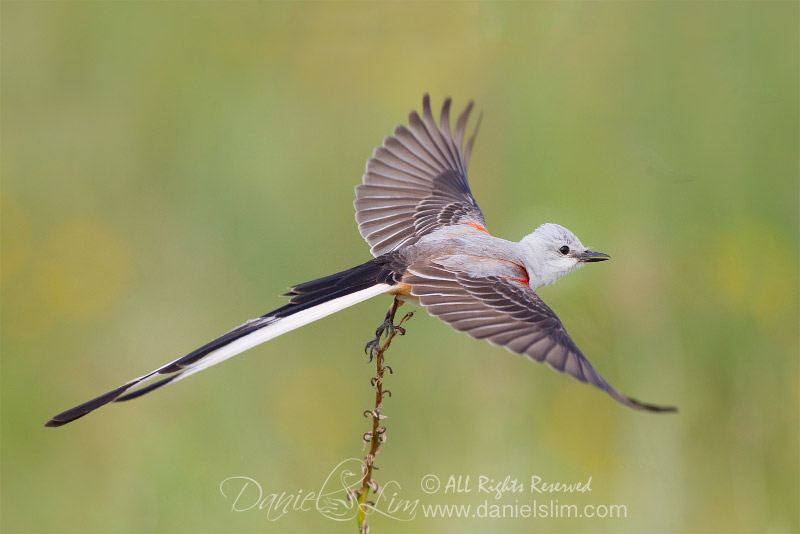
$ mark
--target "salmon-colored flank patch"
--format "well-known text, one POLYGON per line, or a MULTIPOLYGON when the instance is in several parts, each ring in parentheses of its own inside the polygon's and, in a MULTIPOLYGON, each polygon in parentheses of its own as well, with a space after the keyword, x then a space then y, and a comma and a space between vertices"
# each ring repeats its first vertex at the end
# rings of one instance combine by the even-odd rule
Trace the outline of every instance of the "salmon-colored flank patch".
POLYGON ((478 224, 473 222, 468 222, 470 223, 461 223, 472 227, 480 231, 484 232, 488 234, 489 233, 487 229, 482 226, 478 224))
POLYGON ((411 285, 403 282, 399 282, 393 287, 391 291, 388 291, 389 294, 403 296, 411 296, 411 285))
POLYGON ((521 265, 517 264, 513 262, 508 262, 513 264, 519 268, 524 277, 525 278, 519 278, 507 276, 504 276, 504 278, 516 281, 526 286, 530 285, 529 284, 529 276, 525 268, 521 265))

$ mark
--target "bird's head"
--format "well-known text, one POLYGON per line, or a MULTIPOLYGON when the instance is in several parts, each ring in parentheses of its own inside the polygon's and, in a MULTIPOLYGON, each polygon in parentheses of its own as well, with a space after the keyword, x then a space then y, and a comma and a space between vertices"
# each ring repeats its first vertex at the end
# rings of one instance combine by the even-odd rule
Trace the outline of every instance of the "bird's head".
POLYGON ((520 243, 532 287, 540 287, 552 284, 571 272, 581 267, 586 263, 606 260, 611 257, 606 254, 588 250, 572 232, 562 226, 551 223, 545 223, 540 226, 532 233, 523 238, 520 243))

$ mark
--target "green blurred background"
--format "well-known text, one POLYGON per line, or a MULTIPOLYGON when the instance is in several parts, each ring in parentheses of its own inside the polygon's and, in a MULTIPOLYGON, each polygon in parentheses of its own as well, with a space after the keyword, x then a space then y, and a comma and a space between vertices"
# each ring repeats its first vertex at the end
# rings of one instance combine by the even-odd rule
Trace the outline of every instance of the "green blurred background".
MULTIPOLYGON (((263 512, 234 513, 218 485, 235 474, 257 479, 266 493, 315 491, 338 462, 362 455, 361 438, 373 397, 363 347, 390 301, 375 299, 253 350, 246 355, 133 403, 113 405, 62 429, 42 428, 48 417, 196 348, 219 333, 281 305, 284 287, 352 266, 371 257, 353 221, 353 190, 374 147, 430 92, 436 108, 448 94, 458 111, 471 98, 485 114, 469 170, 474 191, 493 234, 517 240, 545 221, 559 222, 614 260, 580 271, 541 293, 597 368, 620 390, 642 400, 680 406, 679 415, 651 415, 624 409, 596 390, 464 335, 419 311, 389 352, 388 442, 378 457, 378 481, 402 484, 397 496, 430 504, 480 504, 481 494, 427 495, 419 488, 423 475, 506 478, 582 481, 592 476, 591 494, 554 496, 562 503, 627 505, 626 519, 425 519, 420 511, 411 523, 373 516, 373 532, 599 531, 630 532, 798 532, 798 515, 798 375, 798 6, 797 2, 565 3, 196 3, 2 2, 2 525, 3 532, 353 532, 356 522, 336 523, 314 512, 294 512, 274 522, 263 512)), ((531 503, 528 493, 489 503, 531 503)))

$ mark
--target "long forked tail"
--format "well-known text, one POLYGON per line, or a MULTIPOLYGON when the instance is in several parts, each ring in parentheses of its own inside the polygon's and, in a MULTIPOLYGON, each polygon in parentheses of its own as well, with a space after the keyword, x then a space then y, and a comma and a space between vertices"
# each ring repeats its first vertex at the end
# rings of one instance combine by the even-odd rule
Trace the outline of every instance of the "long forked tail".
POLYGON ((111 391, 55 416, 44 425, 48 427, 58 427, 75 420, 109 403, 133 399, 170 383, 175 382, 239 354, 276 337, 358 303, 388 291, 393 286, 392 273, 382 261, 373 260, 348 270, 292 287, 285 296, 291 297, 288 304, 256 319, 251 320, 188 354, 151 372, 134 379, 111 391), (130 390, 144 383, 163 375, 167 376, 138 389, 130 390))

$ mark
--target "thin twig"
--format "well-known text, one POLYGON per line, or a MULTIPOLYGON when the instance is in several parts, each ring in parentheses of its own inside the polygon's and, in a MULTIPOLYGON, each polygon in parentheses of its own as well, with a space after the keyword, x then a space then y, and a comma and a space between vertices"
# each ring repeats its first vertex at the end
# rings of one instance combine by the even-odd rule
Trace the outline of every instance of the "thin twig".
POLYGON ((378 330, 375 345, 369 356, 374 356, 376 363, 376 377, 372 378, 371 383, 375 390, 375 401, 374 408, 364 412, 365 417, 372 417, 372 431, 365 433, 363 437, 364 445, 370 443, 370 450, 364 460, 364 474, 361 488, 354 492, 358 499, 358 512, 357 517, 359 530, 362 534, 366 534, 370 531, 366 519, 368 505, 373 507, 375 503, 367 500, 369 489, 372 488, 374 493, 379 496, 380 485, 372 478, 375 458, 386 438, 386 428, 380 424, 381 419, 387 418, 381 415, 382 401, 386 395, 391 396, 391 391, 383 389, 384 372, 388 369, 389 373, 393 372, 391 367, 383 365, 384 359, 384 354, 388 349, 392 340, 398 333, 403 335, 406 331, 400 326, 413 316, 413 311, 408 313, 394 326, 394 320, 396 312, 401 303, 396 297, 386 317, 386 321, 378 330), (383 345, 379 343, 381 333, 385 333, 386 337, 383 345))

